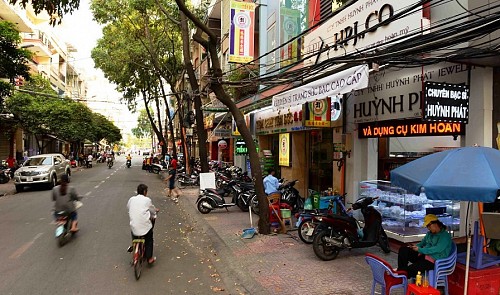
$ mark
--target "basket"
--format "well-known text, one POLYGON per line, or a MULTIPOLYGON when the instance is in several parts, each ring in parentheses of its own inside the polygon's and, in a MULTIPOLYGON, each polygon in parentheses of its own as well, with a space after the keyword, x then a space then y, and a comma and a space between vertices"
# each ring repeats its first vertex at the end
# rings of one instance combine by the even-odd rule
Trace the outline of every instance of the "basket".
POLYGON ((291 210, 289 209, 280 209, 281 211, 281 218, 291 218, 291 210))

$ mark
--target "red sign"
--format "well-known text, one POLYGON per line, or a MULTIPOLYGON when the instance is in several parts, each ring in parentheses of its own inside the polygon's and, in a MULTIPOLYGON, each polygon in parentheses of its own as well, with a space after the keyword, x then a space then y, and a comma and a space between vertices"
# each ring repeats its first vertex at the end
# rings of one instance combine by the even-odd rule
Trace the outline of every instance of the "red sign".
POLYGON ((419 119, 413 120, 393 120, 358 124, 358 138, 370 138, 395 137, 433 136, 458 135, 465 135, 465 124, 461 123, 445 122, 426 122, 419 119))

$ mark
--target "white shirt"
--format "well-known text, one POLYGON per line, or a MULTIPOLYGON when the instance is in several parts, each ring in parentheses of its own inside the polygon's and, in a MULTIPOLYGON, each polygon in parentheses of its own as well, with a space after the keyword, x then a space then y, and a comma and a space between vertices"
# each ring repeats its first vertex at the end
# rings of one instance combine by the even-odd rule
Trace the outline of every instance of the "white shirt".
POLYGON ((136 236, 142 236, 146 234, 152 227, 152 223, 150 219, 156 212, 156 208, 152 203, 151 199, 145 196, 141 195, 137 195, 130 198, 128 202, 127 207, 129 212, 130 226, 132 233, 136 236))

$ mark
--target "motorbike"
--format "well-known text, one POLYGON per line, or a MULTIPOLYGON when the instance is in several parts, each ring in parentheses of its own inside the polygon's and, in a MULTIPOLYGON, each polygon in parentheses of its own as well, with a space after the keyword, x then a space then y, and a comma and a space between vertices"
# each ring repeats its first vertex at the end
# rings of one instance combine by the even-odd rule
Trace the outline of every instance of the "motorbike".
POLYGON ((126 162, 127 169, 128 168, 132 167, 131 166, 131 161, 129 158, 126 162))
POLYGON ((190 175, 186 173, 179 173, 177 176, 177 180, 181 186, 198 186, 199 184, 199 174, 195 172, 194 173, 190 175))
POLYGON ((382 226, 382 216, 373 206, 369 206, 378 198, 366 197, 362 197, 352 204, 352 208, 348 210, 348 216, 340 215, 333 215, 329 214, 318 218, 319 224, 315 227, 313 235, 313 249, 316 256, 323 260, 332 260, 336 258, 341 250, 347 249, 371 247, 378 244, 385 253, 389 253, 390 249, 387 235, 382 226), (352 210, 357 210, 360 209, 364 219, 364 227, 361 227, 359 221, 353 217, 352 210))
MULTIPOLYGON (((163 160, 161 160, 160 163, 153 163, 152 166, 152 172, 158 174, 162 171, 168 171, 168 163, 163 160)), ((144 170, 146 170, 145 168, 144 170)))
POLYGON ((76 168, 77 167, 77 163, 75 159, 71 159, 70 162, 71 168, 76 168))
POLYGON ((88 168, 92 168, 92 160, 88 159, 86 162, 86 167, 88 168))
POLYGON ((55 238, 57 239, 59 247, 63 246, 70 241, 72 237, 75 233, 70 231, 72 220, 70 214, 71 216, 71 214, 65 211, 60 211, 55 213, 56 219, 56 223, 55 238))
POLYGON ((11 173, 10 168, 9 168, 5 166, 0 166, 0 184, 8 183, 10 181, 11 177, 11 173))
MULTIPOLYGON (((202 190, 196 201, 197 208, 199 212, 203 214, 207 214, 213 210, 221 208, 225 208, 227 210, 228 207, 237 206, 243 211, 246 209, 241 207, 242 202, 237 200, 242 196, 237 194, 237 180, 231 180, 230 182, 217 189, 208 188, 202 190), (227 204, 226 199, 231 195, 231 202, 227 204)), ((245 208, 248 210, 248 207, 245 208)))
POLYGON ((111 169, 113 165, 113 161, 112 158, 108 158, 107 161, 108 168, 111 169))
POLYGON ((320 223, 318 219, 319 219, 330 214, 340 214, 346 216, 348 215, 347 210, 343 204, 343 200, 346 194, 342 196, 335 196, 334 198, 330 199, 328 207, 324 209, 303 210, 295 215, 297 219, 296 226, 298 230, 298 236, 304 243, 308 244, 312 244, 314 236, 313 235, 315 227, 320 223), (337 208, 341 209, 337 213, 337 208))
POLYGON ((282 192, 281 201, 286 203, 290 205, 291 207, 292 213, 295 213, 301 210, 303 210, 304 206, 304 200, 300 195, 297 189, 294 187, 298 180, 294 180, 282 184, 279 189, 282 192))

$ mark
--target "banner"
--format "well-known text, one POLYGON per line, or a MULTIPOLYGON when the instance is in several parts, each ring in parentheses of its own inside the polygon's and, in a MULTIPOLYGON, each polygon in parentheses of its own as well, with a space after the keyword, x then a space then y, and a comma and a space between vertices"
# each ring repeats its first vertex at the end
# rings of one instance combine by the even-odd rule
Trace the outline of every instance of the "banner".
POLYGON ((229 57, 227 61, 237 63, 246 63, 251 62, 254 58, 254 27, 255 23, 254 19, 255 11, 255 3, 234 1, 231 1, 230 18, 231 22, 229 36, 229 57))
MULTIPOLYGON (((299 35, 300 27, 300 11, 296 9, 292 9, 284 7, 280 7, 280 12, 281 26, 280 33, 281 45, 287 42, 291 39, 299 35)), ((284 46, 280 50, 280 59, 282 67, 291 64, 296 61, 297 57, 298 45, 298 38, 284 46)))
POLYGON ((331 113, 331 97, 326 97, 328 98, 312 101, 314 102, 309 102, 303 105, 305 114, 304 119, 304 126, 311 127, 330 127, 331 113))
POLYGON ((469 116, 469 95, 470 91, 469 86, 462 84, 439 83, 427 81, 424 84, 424 104, 423 119, 429 121, 461 122, 467 124, 469 116))
POLYGON ((354 90, 366 88, 368 86, 369 76, 368 65, 360 65, 312 82, 303 86, 275 95, 272 102, 273 109, 276 110, 317 100, 330 96, 347 93, 354 90))
POLYGON ((282 166, 290 166, 290 133, 283 133, 279 134, 279 165, 282 166))

